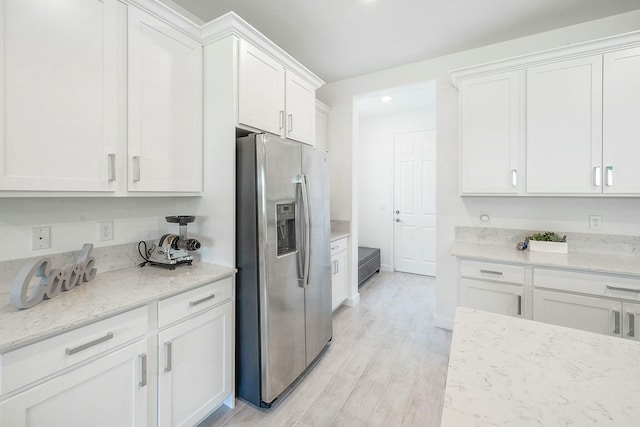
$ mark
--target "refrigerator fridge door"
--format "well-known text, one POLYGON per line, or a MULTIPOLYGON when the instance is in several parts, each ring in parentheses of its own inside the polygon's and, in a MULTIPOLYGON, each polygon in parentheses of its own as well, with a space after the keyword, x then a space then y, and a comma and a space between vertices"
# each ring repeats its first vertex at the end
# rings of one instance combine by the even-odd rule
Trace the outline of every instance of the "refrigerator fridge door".
POLYGON ((330 248, 330 239, 328 167, 327 154, 320 150, 306 146, 302 146, 302 172, 306 178, 308 193, 308 200, 310 235, 310 255, 309 278, 305 293, 306 319, 306 354, 307 366, 311 363, 327 344, 332 337, 331 275, 330 248))
POLYGON ((305 338, 305 289, 299 284, 300 270, 298 251, 291 248, 278 252, 279 238, 282 242, 284 232, 296 232, 298 248, 300 244, 300 227, 281 228, 284 224, 278 224, 278 218, 292 219, 288 216, 283 216, 283 209, 293 207, 297 211, 293 214, 298 224, 301 216, 299 199, 301 167, 301 148, 299 144, 284 141, 272 135, 256 135, 257 208, 258 216, 258 253, 262 255, 259 262, 260 282, 261 376, 261 393, 263 402, 270 403, 292 383, 306 369, 305 338))

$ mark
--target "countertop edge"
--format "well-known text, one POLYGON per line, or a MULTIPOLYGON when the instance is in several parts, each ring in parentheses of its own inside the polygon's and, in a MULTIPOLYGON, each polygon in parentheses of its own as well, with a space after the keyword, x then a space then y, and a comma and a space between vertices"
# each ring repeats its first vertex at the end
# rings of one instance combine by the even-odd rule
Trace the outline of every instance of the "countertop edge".
POLYGON ((331 234, 330 238, 330 242, 334 242, 343 238, 348 237, 349 237, 351 233, 349 232, 341 232, 339 233, 331 234))

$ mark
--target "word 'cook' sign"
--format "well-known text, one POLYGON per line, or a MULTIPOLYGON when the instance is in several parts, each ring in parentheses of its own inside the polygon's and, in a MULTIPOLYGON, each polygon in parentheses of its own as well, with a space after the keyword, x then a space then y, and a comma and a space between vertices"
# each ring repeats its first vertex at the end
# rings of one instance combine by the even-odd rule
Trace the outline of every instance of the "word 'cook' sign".
POLYGON ((62 291, 69 291, 81 283, 91 281, 96 276, 95 258, 89 256, 93 248, 93 244, 84 244, 76 264, 67 264, 61 269, 52 269, 50 258, 40 258, 26 264, 17 275, 12 286, 10 294, 10 303, 15 307, 21 309, 30 308, 40 303, 45 298, 50 299, 55 297, 62 291), (34 287, 32 294, 28 295, 30 284, 34 277, 40 277, 41 279, 38 285, 34 287))

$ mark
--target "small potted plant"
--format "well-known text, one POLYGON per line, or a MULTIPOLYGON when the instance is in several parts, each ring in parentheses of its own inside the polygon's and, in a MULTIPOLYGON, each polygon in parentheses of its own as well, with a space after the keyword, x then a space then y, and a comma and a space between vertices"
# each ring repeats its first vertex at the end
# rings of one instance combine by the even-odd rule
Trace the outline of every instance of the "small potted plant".
POLYGON ((526 241, 528 241, 528 246, 531 251, 565 254, 568 254, 568 244, 566 241, 566 236, 561 236, 553 232, 545 232, 543 233, 536 233, 530 236, 526 237, 526 241))

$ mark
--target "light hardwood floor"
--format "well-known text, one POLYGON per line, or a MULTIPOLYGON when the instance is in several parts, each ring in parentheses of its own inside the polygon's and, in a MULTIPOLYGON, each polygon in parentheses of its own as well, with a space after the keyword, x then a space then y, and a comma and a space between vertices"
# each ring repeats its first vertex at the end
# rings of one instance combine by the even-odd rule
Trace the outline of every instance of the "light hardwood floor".
POLYGON ((285 398, 269 410, 259 409, 238 399, 235 409, 222 407, 203 422, 199 427, 271 426, 275 427, 296 426, 421 426, 439 426, 451 337, 450 332, 434 327, 433 316, 435 293, 435 279, 410 274, 382 272, 375 275, 360 288, 361 303, 355 307, 341 307, 334 312, 333 341, 317 363, 285 398))

